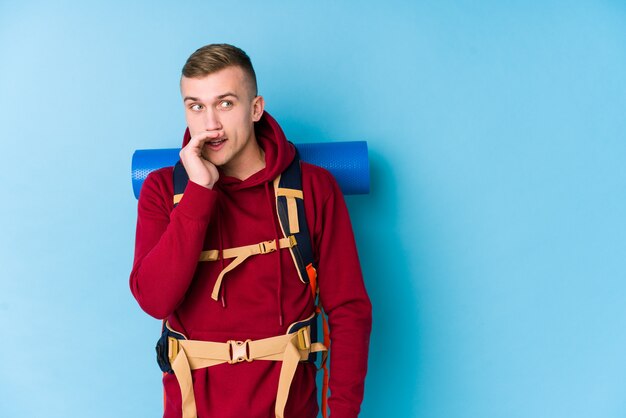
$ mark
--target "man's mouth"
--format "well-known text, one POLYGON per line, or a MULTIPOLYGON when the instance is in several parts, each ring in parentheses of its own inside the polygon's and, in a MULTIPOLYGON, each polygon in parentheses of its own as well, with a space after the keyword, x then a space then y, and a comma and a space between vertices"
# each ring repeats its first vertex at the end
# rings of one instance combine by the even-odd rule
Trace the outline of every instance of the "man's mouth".
POLYGON ((212 149, 217 149, 228 139, 226 138, 219 138, 221 139, 216 139, 208 141, 205 142, 205 145, 207 145, 212 149))

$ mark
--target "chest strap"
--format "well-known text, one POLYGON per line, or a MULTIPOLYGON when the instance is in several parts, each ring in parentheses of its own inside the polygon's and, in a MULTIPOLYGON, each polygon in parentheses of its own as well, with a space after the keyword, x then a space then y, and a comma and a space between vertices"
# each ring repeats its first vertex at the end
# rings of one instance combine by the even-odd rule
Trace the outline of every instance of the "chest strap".
MULTIPOLYGON (((221 271, 214 286, 211 297, 217 302, 222 282, 226 274, 244 262, 249 257, 254 255, 271 253, 277 250, 276 239, 255 244, 227 249, 222 250, 222 259, 236 258, 221 271)), ((201 252, 199 259, 200 262, 205 261, 215 261, 220 259, 219 250, 209 250, 201 252)), ((297 245, 295 236, 290 236, 279 240, 279 248, 291 248, 297 245)))
POLYGON ((257 340, 234 341, 230 340, 225 343, 168 338, 168 354, 171 365, 180 387, 182 399, 183 418, 197 418, 197 413, 193 388, 193 384, 191 371, 226 363, 234 364, 259 360, 272 361, 282 361, 279 379, 275 409, 276 418, 283 418, 289 391, 298 363, 307 360, 311 352, 328 351, 322 343, 311 343, 310 330, 310 324, 289 334, 257 340))

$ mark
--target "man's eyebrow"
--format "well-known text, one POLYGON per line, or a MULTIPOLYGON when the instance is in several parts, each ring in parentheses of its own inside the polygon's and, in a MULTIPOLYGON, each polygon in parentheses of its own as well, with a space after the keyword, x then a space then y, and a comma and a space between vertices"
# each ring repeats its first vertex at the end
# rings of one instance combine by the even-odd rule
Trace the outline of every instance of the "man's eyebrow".
POLYGON ((238 99, 238 97, 235 93, 229 92, 228 92, 221 95, 217 96, 217 99, 222 99, 226 97, 231 96, 237 99, 238 99))
MULTIPOLYGON (((215 98, 219 100, 231 96, 235 98, 235 99, 239 99, 239 98, 236 93, 231 92, 227 92, 225 93, 220 95, 215 98)), ((196 97, 190 96, 186 96, 183 101, 185 102, 189 100, 190 101, 201 101, 201 99, 196 97)))

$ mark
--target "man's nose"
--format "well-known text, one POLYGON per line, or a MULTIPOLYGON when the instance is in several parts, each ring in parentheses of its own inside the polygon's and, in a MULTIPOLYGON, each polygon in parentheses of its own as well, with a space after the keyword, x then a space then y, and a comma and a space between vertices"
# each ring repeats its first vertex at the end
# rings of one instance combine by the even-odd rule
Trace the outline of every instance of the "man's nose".
POLYGON ((222 128, 222 126, 216 111, 209 108, 204 114, 204 127, 206 131, 214 130, 218 130, 222 128))

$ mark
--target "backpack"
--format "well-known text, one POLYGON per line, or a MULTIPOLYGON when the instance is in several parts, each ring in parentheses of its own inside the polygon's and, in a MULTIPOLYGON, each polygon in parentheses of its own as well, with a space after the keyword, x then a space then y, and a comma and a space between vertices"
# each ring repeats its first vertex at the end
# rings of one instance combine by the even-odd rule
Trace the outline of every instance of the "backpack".
MULTIPOLYGON (((241 247, 225 249, 220 255, 217 250, 203 251, 198 261, 215 261, 221 258, 235 258, 219 275, 212 294, 212 299, 217 300, 222 280, 225 274, 235 268, 250 256, 274 251, 280 248, 288 248, 301 281, 309 285, 316 309, 313 318, 301 321, 311 326, 311 341, 317 341, 317 317, 321 315, 323 327, 323 342, 328 349, 330 341, 328 324, 319 299, 319 290, 317 284, 317 271, 314 260, 313 248, 306 219, 302 184, 301 161, 296 148, 296 155, 286 170, 277 177, 273 182, 276 199, 276 209, 283 237, 279 242, 273 240, 241 247)), ((168 338, 185 339, 183 335, 172 330, 164 321, 161 337, 156 346, 158 364, 164 373, 173 373, 168 356, 168 338)), ((181 160, 174 165, 173 176, 174 192, 173 201, 175 208, 182 198, 189 179, 181 160)), ((326 350, 322 355, 321 366, 324 370, 321 408, 323 417, 327 417, 327 399, 329 374, 326 362, 328 354, 326 350)), ((309 362, 316 362, 317 353, 310 353, 309 362)))

